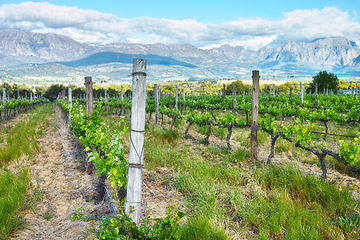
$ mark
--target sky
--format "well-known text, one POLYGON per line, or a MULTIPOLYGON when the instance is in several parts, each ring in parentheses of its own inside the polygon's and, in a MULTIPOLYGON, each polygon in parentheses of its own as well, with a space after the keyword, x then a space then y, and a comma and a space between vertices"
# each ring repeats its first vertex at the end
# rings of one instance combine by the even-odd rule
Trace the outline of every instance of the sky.
POLYGON ((248 49, 256 50, 262 47, 276 45, 287 39, 308 42, 318 38, 342 36, 360 45, 360 0, 249 0, 245 1, 241 0, 191 0, 139 0, 135 1, 125 0, 103 0, 99 1, 79 0, 17 1, 0 0, 0 29, 22 29, 35 32, 61 34, 80 42, 103 44, 118 42, 139 43, 190 44, 204 49, 208 49, 226 44, 234 46, 243 46, 248 49))

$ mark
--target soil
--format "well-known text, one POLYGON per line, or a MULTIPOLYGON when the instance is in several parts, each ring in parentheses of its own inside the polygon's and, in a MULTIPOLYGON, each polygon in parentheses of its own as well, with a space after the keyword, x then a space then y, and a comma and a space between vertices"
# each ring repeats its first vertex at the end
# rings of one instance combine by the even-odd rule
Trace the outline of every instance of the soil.
MULTIPOLYGON (((90 229, 97 229, 100 224, 100 219, 104 217, 116 215, 109 204, 109 198, 99 202, 96 186, 99 177, 95 174, 91 175, 86 174, 86 155, 79 141, 71 132, 68 126, 68 120, 59 106, 55 106, 55 116, 52 118, 50 126, 39 141, 40 152, 30 164, 32 179, 32 191, 40 191, 42 196, 41 200, 37 202, 34 209, 28 210, 24 213, 24 227, 13 234, 10 239, 94 239, 95 235, 90 229)), ((179 204, 180 194, 165 181, 160 175, 167 174, 171 171, 164 168, 152 174, 144 168, 144 192, 147 211, 147 217, 152 218, 162 217, 166 216, 166 206, 179 204)), ((112 192, 111 188, 107 182, 107 188, 112 192)))

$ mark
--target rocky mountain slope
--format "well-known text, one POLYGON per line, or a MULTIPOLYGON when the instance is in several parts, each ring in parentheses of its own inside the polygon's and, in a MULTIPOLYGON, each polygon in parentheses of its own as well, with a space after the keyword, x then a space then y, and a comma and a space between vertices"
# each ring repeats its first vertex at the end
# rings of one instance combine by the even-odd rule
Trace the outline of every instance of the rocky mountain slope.
POLYGON ((16 57, 24 62, 34 62, 57 61, 67 61, 77 59, 94 50, 95 48, 86 44, 79 43, 72 39, 61 35, 50 33, 46 34, 34 33, 23 30, 6 29, 4 30, 0 30, 0 54, 3 54, 7 56, 16 57))
MULTIPOLYGON (((275 47, 265 47, 258 50, 248 50, 241 46, 224 45, 214 49, 201 49, 189 44, 175 44, 167 45, 158 43, 148 44, 115 43, 97 47, 75 41, 67 37, 51 33, 47 34, 34 33, 21 30, 0 30, 0 65, 5 67, 21 63, 36 63, 61 62, 68 66, 72 66, 63 62, 76 60, 81 61, 81 67, 95 68, 106 75, 109 68, 102 66, 113 63, 112 59, 97 61, 99 56, 115 56, 109 53, 118 53, 117 58, 133 56, 146 56, 150 55, 159 59, 166 57, 167 61, 155 61, 157 66, 151 67, 154 73, 166 72, 166 77, 171 78, 181 76, 185 78, 193 77, 198 78, 211 78, 238 77, 248 73, 253 69, 260 69, 264 71, 293 75, 300 74, 314 74, 321 70, 325 70, 350 75, 360 75, 360 49, 354 42, 342 37, 337 37, 317 39, 309 43, 287 40, 275 47)), ((118 59, 115 63, 129 67, 128 59, 118 59)), ((111 71, 116 71, 116 66, 111 68, 111 71)))

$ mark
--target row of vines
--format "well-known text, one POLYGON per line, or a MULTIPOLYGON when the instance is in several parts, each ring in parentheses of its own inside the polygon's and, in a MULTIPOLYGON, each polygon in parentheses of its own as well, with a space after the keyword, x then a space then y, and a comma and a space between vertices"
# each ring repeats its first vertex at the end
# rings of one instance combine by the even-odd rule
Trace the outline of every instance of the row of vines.
POLYGON ((19 114, 25 112, 30 109, 37 104, 46 102, 49 100, 42 99, 38 99, 30 101, 31 100, 23 99, 16 99, 8 101, 4 103, 0 103, 0 121, 3 121, 11 118, 16 116, 16 114, 19 114))
MULTIPOLYGON (((283 96, 261 96, 259 104, 260 124, 261 129, 270 135, 271 141, 271 147, 267 162, 270 163, 273 156, 277 139, 282 138, 298 147, 310 152, 318 158, 323 171, 322 177, 326 178, 327 168, 324 160, 326 156, 330 156, 343 164, 352 172, 360 173, 360 146, 359 133, 349 136, 340 136, 336 143, 327 141, 329 135, 335 135, 329 132, 329 124, 346 127, 353 127, 360 123, 360 101, 352 96, 346 95, 333 95, 329 96, 317 95, 307 95, 302 104, 299 96, 283 96), (323 131, 317 133, 318 126, 323 126, 323 131)), ((188 136, 188 132, 192 125, 207 126, 208 130, 204 141, 208 145, 212 126, 226 128, 228 132, 226 142, 228 148, 233 148, 230 140, 234 128, 250 128, 251 110, 251 96, 237 96, 235 105, 232 97, 228 96, 224 99, 220 96, 202 96, 183 99, 179 99, 177 108, 175 97, 164 97, 160 99, 159 110, 161 125, 164 121, 164 115, 172 119, 170 128, 173 128, 176 119, 186 120, 187 125, 184 136, 188 136)), ((128 99, 121 100, 116 98, 101 99, 104 109, 115 114, 120 114, 130 109, 131 105, 128 99)), ((148 97, 146 110, 150 119, 155 111, 155 101, 154 97, 148 97)))

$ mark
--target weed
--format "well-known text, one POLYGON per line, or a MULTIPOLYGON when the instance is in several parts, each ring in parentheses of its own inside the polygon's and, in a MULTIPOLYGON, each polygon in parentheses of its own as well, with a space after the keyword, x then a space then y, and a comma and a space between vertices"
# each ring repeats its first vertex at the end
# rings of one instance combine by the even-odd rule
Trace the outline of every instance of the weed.
POLYGON ((239 148, 227 155, 226 159, 231 162, 234 163, 240 163, 246 160, 251 158, 251 152, 248 150, 243 149, 239 148))
POLYGON ((94 218, 94 215, 91 216, 93 217, 89 217, 86 213, 85 215, 85 209, 83 208, 84 209, 79 208, 79 210, 78 208, 72 216, 71 215, 71 220, 74 221, 78 220, 81 221, 88 221, 93 218, 94 218))
POLYGON ((53 212, 51 208, 50 210, 49 210, 44 213, 43 214, 44 219, 48 221, 53 218, 53 212))
POLYGON ((360 215, 356 214, 350 214, 346 216, 339 216, 337 219, 337 224, 345 233, 349 233, 356 232, 359 234, 360 234, 360 215))
POLYGON ((214 127, 213 129, 212 127, 212 134, 213 134, 217 137, 223 140, 226 138, 228 132, 227 128, 214 127))
POLYGON ((278 153, 284 152, 285 153, 289 152, 292 146, 290 143, 283 139, 278 139, 278 142, 277 140, 275 151, 278 153))

